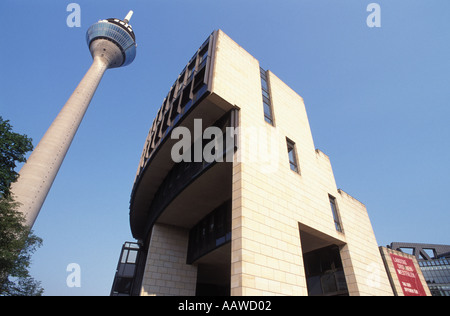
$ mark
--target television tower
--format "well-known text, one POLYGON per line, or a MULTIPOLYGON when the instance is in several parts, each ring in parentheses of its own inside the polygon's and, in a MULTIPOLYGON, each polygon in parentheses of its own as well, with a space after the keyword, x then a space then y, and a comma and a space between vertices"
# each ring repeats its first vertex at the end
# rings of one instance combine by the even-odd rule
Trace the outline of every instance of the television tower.
POLYGON ((86 35, 87 42, 93 59, 93 63, 71 96, 45 134, 19 173, 18 181, 11 185, 11 191, 16 202, 20 202, 19 211, 26 217, 26 224, 31 230, 62 163, 93 96, 106 70, 110 68, 116 68, 128 65, 136 58, 136 48, 135 35, 129 22, 133 14, 131 10, 123 20, 115 19, 102 20, 90 27, 86 35))

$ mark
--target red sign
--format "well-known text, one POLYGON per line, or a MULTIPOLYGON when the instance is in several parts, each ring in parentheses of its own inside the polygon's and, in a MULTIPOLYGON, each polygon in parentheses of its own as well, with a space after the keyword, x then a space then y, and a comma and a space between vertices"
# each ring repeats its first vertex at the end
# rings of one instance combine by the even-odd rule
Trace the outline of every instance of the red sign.
POLYGON ((392 254, 390 254, 392 260, 402 289, 405 296, 426 296, 426 294, 422 284, 420 280, 412 259, 407 258, 399 256, 392 254))

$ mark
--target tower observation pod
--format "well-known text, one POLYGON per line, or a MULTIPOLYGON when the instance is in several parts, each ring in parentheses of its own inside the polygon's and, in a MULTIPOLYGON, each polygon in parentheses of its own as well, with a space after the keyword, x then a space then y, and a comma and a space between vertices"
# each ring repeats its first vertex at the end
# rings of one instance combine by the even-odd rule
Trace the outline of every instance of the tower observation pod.
POLYGON ((134 12, 130 11, 124 20, 114 19, 101 20, 89 28, 86 35, 87 42, 93 59, 93 63, 71 96, 36 147, 26 163, 20 171, 18 181, 12 184, 11 189, 15 201, 19 203, 19 210, 25 217, 27 226, 32 227, 37 217, 51 187, 94 94, 106 70, 110 68, 122 67, 132 63, 136 55, 136 46, 135 35, 129 22, 134 12))

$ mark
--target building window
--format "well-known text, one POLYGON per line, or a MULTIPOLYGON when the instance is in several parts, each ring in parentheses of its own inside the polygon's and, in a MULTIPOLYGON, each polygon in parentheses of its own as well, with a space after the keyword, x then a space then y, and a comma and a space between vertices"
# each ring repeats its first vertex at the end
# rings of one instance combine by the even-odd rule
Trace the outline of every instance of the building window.
POLYGON ((204 65, 206 62, 208 55, 208 45, 200 52, 199 57, 199 65, 198 69, 201 69, 204 65))
POLYGON ((333 196, 329 195, 330 204, 333 216, 335 227, 337 231, 343 233, 342 225, 341 224, 339 215, 337 207, 336 200, 333 196))
POLYGON ((231 242, 231 200, 228 200, 205 217, 190 230, 187 257, 187 263, 191 264, 206 254, 230 242, 231 242))
POLYGON ((265 70, 261 68, 260 69, 261 80, 262 90, 262 96, 263 100, 264 112, 265 121, 270 124, 274 126, 273 118, 273 114, 269 89, 267 79, 267 75, 265 70))
POLYGON ((294 142, 288 139, 287 140, 287 148, 290 166, 291 170, 295 171, 295 172, 299 173, 298 163, 297 158, 296 151, 296 147, 294 142))
POLYGON ((196 62, 192 63, 188 66, 187 79, 187 83, 189 83, 192 79, 194 75, 195 71, 195 63, 196 62))

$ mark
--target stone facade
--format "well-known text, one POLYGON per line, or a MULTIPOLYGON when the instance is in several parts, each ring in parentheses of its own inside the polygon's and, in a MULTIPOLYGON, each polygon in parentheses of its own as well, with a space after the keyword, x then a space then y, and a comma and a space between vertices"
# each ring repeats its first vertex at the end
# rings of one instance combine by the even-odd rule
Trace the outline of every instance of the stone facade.
MULTIPOLYGON (((315 148, 303 99, 271 72, 267 72, 274 125, 265 122, 261 86, 260 65, 258 61, 220 30, 215 33, 215 47, 212 59, 212 78, 210 99, 227 104, 239 110, 239 149, 235 154, 232 170, 232 209, 230 295, 289 295, 300 296, 309 295, 305 271, 304 254, 322 247, 338 245, 349 295, 393 295, 366 208, 363 204, 343 191, 337 189, 329 157, 315 148), (295 144, 294 148, 298 172, 291 170, 287 148, 287 141, 295 144), (335 200, 338 220, 342 230, 338 232, 329 199, 335 200)), ((188 230, 179 228, 155 225, 152 232, 146 269, 142 287, 142 295, 195 295, 196 266, 186 264, 188 230)))
POLYGON ((141 296, 169 295, 182 296, 191 296, 195 295, 195 288, 197 273, 196 267, 191 265, 186 265, 186 253, 188 241, 188 231, 172 226, 158 224, 153 227, 150 245, 148 254, 141 293, 141 296))

